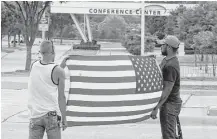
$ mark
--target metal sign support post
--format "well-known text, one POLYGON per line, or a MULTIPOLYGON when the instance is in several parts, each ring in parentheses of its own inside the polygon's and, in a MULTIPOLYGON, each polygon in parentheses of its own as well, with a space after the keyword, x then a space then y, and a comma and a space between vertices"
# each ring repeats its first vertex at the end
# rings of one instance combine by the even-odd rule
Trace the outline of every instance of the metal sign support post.
POLYGON ((145 46, 144 47, 145 39, 144 41, 145 33, 145 22, 144 7, 144 1, 142 1, 141 6, 141 55, 144 55, 144 48, 145 46))
MULTIPOLYGON (((45 40, 45 32, 47 31, 43 30, 42 31, 42 40, 45 40)), ((45 19, 45 11, 42 18, 45 19)))
POLYGON ((87 42, 87 38, 83 31, 82 30, 82 29, 79 24, 79 23, 74 14, 70 13, 71 17, 73 20, 81 36, 85 43, 87 42))
POLYGON ((84 14, 84 35, 86 35, 86 14, 84 14))

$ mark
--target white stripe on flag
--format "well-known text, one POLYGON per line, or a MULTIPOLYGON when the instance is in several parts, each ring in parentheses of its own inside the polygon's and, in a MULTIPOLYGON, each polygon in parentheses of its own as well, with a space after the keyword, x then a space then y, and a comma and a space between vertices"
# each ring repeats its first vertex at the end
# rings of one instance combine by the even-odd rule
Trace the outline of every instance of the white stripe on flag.
POLYGON ((119 95, 87 95, 73 94, 69 94, 69 96, 68 100, 72 100, 89 101, 120 101, 135 100, 139 100, 150 99, 159 98, 161 95, 162 91, 158 91, 158 92, 149 93, 141 94, 135 94, 119 95))
POLYGON ((110 107, 92 107, 76 106, 71 106, 73 105, 67 106, 67 111, 82 112, 125 112, 138 111, 154 108, 157 104, 158 103, 155 103, 151 104, 144 105, 130 106, 126 106, 110 107))
MULTIPOLYGON (((136 88, 136 82, 122 83, 93 83, 77 82, 72 82, 70 83, 71 85, 70 89, 71 88, 75 88, 90 89, 109 89, 107 90, 114 89, 127 89, 136 88)), ((132 93, 134 93, 133 91, 132 93)))
POLYGON ((151 114, 151 112, 148 112, 150 113, 136 115, 128 116, 111 117, 79 117, 67 116, 67 121, 71 121, 82 122, 92 122, 96 121, 94 122, 107 121, 116 121, 129 120, 138 119, 151 114))
POLYGON ((93 66, 113 66, 128 65, 132 65, 132 62, 129 60, 122 60, 106 61, 88 61, 72 60, 68 60, 67 63, 67 65, 78 65, 93 66))
POLYGON ((94 77, 130 77, 134 76, 135 78, 135 71, 131 70, 132 71, 91 71, 75 70, 70 70, 70 76, 79 76, 94 77))

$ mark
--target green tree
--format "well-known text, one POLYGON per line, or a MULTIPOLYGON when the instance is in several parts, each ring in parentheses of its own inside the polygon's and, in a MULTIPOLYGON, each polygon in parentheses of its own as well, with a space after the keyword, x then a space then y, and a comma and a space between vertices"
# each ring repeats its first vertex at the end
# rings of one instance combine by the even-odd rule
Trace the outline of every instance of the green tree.
POLYGON ((26 45, 27 51, 26 59, 25 70, 30 70, 31 60, 31 53, 32 47, 34 43, 38 29, 38 25, 47 7, 49 6, 50 2, 46 1, 47 2, 31 1, 21 1, 9 2, 3 1, 6 7, 12 11, 14 13, 18 12, 15 9, 19 8, 18 9, 19 14, 21 15, 21 18, 24 25, 24 32, 26 45))
POLYGON ((107 16, 106 17, 103 22, 100 23, 98 27, 99 33, 100 31, 99 37, 102 39, 120 39, 122 34, 125 30, 126 29, 126 25, 127 25, 123 17, 119 16, 112 16, 114 15, 110 16, 111 15, 107 16))
POLYGON ((179 16, 178 22, 180 30, 180 37, 182 41, 183 39, 185 43, 185 47, 190 47, 194 44, 193 37, 202 31, 208 31, 215 32, 216 27, 217 23, 217 3, 215 2, 211 2, 211 1, 209 2, 201 2, 200 1, 199 6, 196 7, 191 9, 187 9, 182 12, 179 16))
POLYGON ((64 34, 63 30, 66 26, 71 25, 69 24, 73 21, 72 20, 70 16, 70 14, 54 13, 56 14, 51 14, 51 18, 50 29, 51 30, 54 37, 60 37, 60 44, 62 44, 62 38, 64 34))
POLYGON ((147 16, 146 18, 146 22, 145 22, 147 31, 151 34, 153 34, 160 31, 160 32, 164 32, 166 23, 167 21, 167 17, 161 16, 147 16))
MULTIPOLYGON (((15 40, 16 35, 16 34, 20 35, 22 33, 23 27, 21 23, 22 23, 21 17, 18 13, 18 11, 16 5, 13 5, 14 9, 14 12, 12 12, 2 1, 1 3, 1 33, 2 37, 1 39, 6 35, 8 35, 8 47, 10 47, 10 36, 13 35, 15 40)), ((15 48, 16 44, 14 40, 14 46, 15 48)))

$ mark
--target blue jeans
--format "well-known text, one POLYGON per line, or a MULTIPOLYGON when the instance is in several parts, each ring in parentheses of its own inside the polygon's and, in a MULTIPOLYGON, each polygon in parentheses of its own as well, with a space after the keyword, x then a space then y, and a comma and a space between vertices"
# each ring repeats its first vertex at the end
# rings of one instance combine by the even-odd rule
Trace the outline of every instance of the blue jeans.
POLYGON ((43 139, 44 133, 46 129, 47 137, 49 139, 61 139, 61 134, 60 125, 59 127, 60 120, 58 120, 58 116, 49 115, 45 115, 43 116, 38 118, 34 118, 30 119, 29 128, 29 139, 43 139))
POLYGON ((181 110, 181 107, 182 103, 165 102, 162 106, 160 110, 160 116, 161 130, 163 138, 164 139, 176 139, 177 135, 176 137, 176 129, 177 117, 179 114, 181 110))

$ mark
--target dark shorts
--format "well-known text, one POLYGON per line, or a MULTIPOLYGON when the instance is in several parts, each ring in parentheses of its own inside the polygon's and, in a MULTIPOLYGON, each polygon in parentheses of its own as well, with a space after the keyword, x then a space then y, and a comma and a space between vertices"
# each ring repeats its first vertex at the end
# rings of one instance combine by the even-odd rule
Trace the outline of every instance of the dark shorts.
POLYGON ((29 139, 43 139, 44 133, 46 129, 47 137, 49 139, 61 139, 61 137, 60 122, 58 115, 48 115, 49 114, 42 116, 42 117, 30 119, 29 130, 29 139))
POLYGON ((177 117, 179 114, 181 110, 181 107, 182 103, 177 103, 169 102, 165 102, 167 103, 163 104, 160 110, 160 116, 161 130, 163 138, 164 139, 176 139, 176 123, 177 117))

